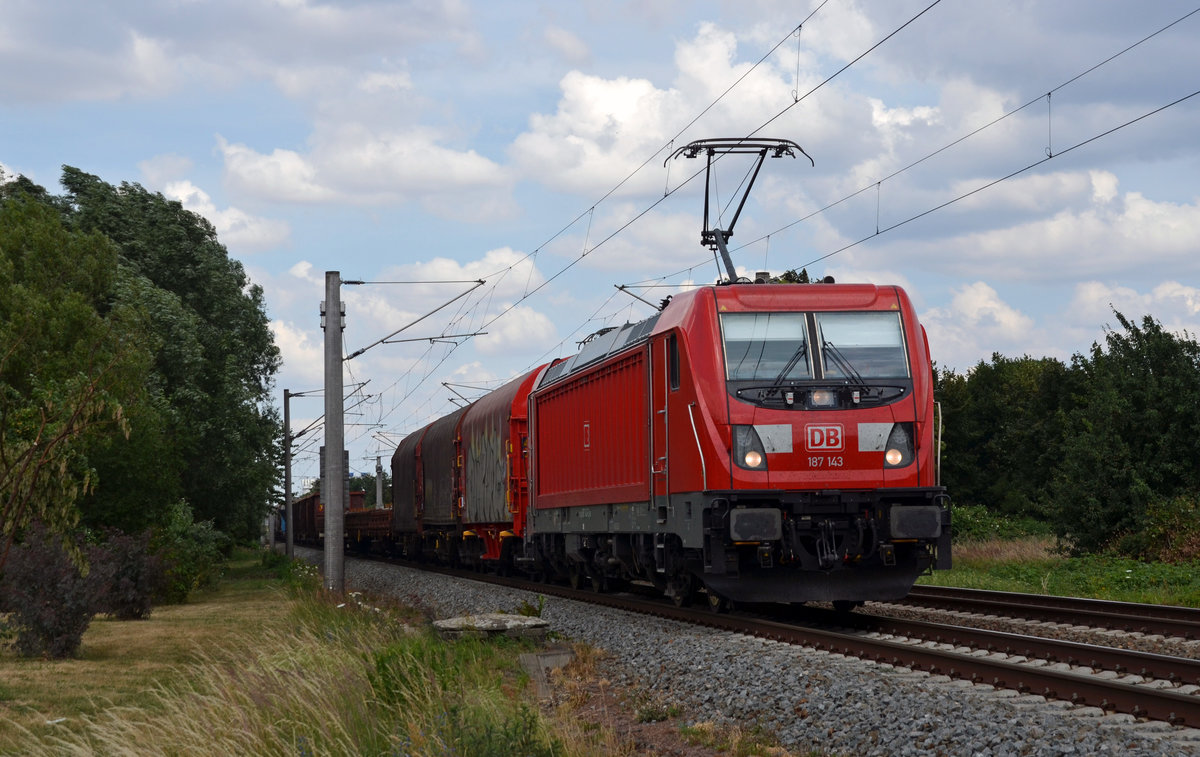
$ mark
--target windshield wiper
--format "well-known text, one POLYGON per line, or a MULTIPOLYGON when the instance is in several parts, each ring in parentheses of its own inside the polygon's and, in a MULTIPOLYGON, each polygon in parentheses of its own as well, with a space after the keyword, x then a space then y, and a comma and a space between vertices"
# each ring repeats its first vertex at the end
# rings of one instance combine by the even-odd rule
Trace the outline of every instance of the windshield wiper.
POLYGON ((832 361, 850 382, 850 383, 863 389, 868 388, 866 382, 840 350, 831 342, 827 340, 822 340, 822 348, 832 361))
POLYGON ((787 362, 772 384, 772 388, 777 388, 784 382, 787 376, 796 365, 800 359, 807 356, 807 341, 802 341, 787 362))

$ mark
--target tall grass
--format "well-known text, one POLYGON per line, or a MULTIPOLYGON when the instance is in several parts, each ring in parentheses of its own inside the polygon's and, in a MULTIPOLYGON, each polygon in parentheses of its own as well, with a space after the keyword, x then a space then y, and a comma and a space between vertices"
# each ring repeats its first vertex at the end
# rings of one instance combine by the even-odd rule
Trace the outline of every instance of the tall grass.
POLYGON ((278 628, 250 630, 216 649, 204 652, 171 682, 152 686, 147 705, 102 708, 72 729, 36 735, 19 725, 20 754, 52 755, 344 755, 349 754, 446 755, 568 754, 525 694, 529 681, 517 664, 518 641, 467 639, 449 643, 409 624, 412 618, 392 609, 371 607, 353 595, 343 604, 313 595, 299 598, 296 611, 278 628))

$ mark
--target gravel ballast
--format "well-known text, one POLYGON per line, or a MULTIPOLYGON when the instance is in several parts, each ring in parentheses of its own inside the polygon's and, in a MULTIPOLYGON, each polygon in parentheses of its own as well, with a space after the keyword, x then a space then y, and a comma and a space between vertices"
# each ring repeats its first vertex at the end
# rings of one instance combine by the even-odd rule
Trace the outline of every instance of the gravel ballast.
MULTIPOLYGON (((809 649, 548 596, 542 614, 554 633, 603 649, 611 655, 607 677, 615 684, 648 691, 681 706, 689 720, 762 727, 795 754, 815 750, 846 755, 1200 755, 1200 731, 1174 728, 1164 723, 1140 723, 1125 715, 1107 715, 1095 708, 1080 708, 1064 703, 809 649)), ((525 602, 536 606, 538 595, 370 561, 346 559, 346 588, 388 597, 428 609, 440 618, 487 612, 513 612, 525 602)), ((319 551, 297 549, 297 553, 319 563, 319 551)))

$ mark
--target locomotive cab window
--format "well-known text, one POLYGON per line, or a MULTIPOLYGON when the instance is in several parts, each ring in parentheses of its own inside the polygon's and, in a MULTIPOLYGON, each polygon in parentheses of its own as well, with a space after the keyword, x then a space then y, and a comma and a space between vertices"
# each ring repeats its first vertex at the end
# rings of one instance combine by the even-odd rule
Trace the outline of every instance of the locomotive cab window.
POLYGON ((820 353, 822 374, 828 378, 907 378, 910 373, 899 314, 892 312, 828 312, 815 314, 820 353))
POLYGON ((805 315, 801 313, 726 313, 720 316, 726 363, 726 378, 732 381, 753 380, 774 382, 784 380, 807 379, 812 377, 805 315))

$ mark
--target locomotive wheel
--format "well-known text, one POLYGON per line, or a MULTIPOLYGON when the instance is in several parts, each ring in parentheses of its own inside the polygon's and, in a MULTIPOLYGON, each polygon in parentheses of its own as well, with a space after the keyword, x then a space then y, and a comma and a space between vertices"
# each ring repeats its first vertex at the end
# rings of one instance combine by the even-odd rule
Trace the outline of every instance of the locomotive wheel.
POLYGON ((729 613, 732 609, 732 602, 726 598, 715 592, 709 590, 707 593, 707 606, 710 611, 719 614, 729 613))
POLYGON ((832 602, 834 610, 839 613, 848 613, 860 606, 864 603, 848 600, 836 600, 832 602))
POLYGON ((568 572, 568 580, 569 584, 572 589, 579 589, 583 582, 583 569, 576 563, 572 563, 568 572))

